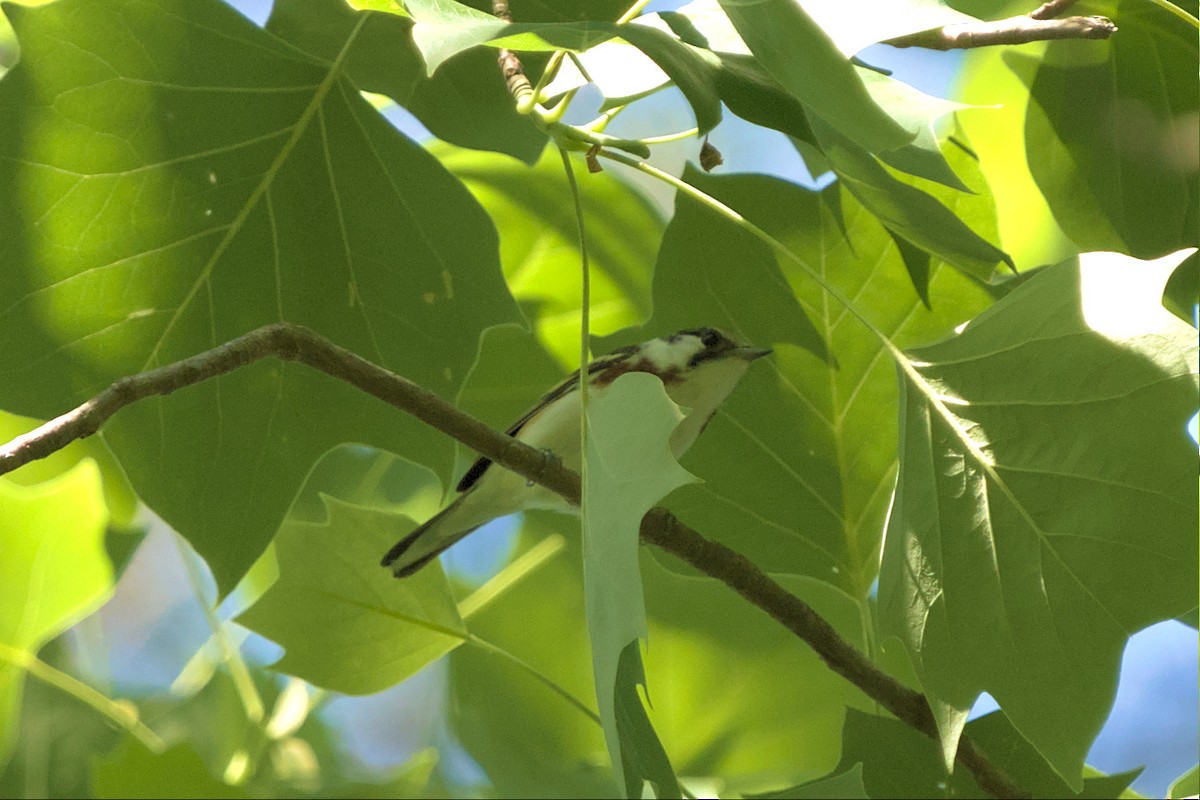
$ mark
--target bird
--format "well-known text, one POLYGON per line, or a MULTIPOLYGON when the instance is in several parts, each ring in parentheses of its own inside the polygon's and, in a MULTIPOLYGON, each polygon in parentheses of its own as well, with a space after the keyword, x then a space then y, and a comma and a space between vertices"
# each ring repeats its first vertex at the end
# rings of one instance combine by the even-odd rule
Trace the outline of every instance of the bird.
MULTIPOLYGON (((635 345, 623 347, 593 360, 586 369, 590 398, 602 394, 620 375, 634 371, 652 373, 661 379, 668 396, 687 413, 670 436, 670 448, 677 460, 695 441, 754 361, 773 351, 747 344, 717 327, 704 327, 684 330, 635 345)), ((416 573, 450 546, 493 519, 528 509, 547 509, 578 513, 578 508, 551 491, 480 456, 457 484, 458 497, 447 507, 403 538, 385 554, 380 565, 391 568, 397 579, 416 573)), ((565 466, 578 471, 581 465, 579 373, 578 369, 552 389, 507 430, 507 434, 528 445, 552 453, 565 466)))

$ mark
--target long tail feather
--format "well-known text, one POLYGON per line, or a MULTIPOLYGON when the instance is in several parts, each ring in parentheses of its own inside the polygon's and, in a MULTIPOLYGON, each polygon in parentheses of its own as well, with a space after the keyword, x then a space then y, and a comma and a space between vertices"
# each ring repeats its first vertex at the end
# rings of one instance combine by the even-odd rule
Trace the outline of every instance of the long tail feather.
POLYGON ((414 530, 394 545, 381 560, 381 566, 391 567, 396 578, 403 578, 415 573, 452 545, 478 528, 480 525, 455 530, 453 517, 460 503, 456 501, 448 507, 425 523, 414 530))

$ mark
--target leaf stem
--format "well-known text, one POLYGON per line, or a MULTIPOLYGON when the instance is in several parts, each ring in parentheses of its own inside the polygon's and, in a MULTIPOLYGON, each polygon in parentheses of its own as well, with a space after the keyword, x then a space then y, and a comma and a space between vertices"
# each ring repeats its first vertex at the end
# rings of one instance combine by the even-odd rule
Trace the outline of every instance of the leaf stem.
POLYGON ((152 730, 138 719, 137 709, 132 703, 116 701, 76 678, 46 663, 28 651, 0 643, 0 659, 61 690, 89 706, 132 735, 152 752, 162 752, 166 747, 165 742, 152 730))
POLYGON ((180 534, 173 532, 175 543, 188 575, 189 582, 219 649, 221 659, 227 666, 237 694, 249 721, 257 726, 264 717, 264 705, 238 647, 232 643, 224 623, 218 616, 215 608, 204 596, 202 575, 197 562, 198 557, 192 553, 180 534))
POLYGON ((567 150, 560 146, 559 150, 574 205, 581 259, 581 277, 582 281, 581 296, 580 349, 579 384, 580 398, 580 453, 584 455, 581 459, 581 525, 586 531, 588 515, 587 489, 588 473, 588 390, 590 354, 590 268, 586 236, 585 220, 579 188, 567 150))

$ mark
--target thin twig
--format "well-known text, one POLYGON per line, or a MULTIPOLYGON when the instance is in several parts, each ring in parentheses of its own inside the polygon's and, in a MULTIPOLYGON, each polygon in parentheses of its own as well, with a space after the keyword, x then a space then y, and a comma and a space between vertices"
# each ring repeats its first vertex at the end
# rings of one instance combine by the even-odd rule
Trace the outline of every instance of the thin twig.
POLYGON ((980 21, 947 25, 886 40, 882 43, 899 48, 916 47, 939 50, 965 49, 1001 45, 1018 45, 1038 41, 1073 39, 1108 39, 1119 29, 1112 21, 1102 16, 1075 16, 1059 19, 1051 18, 1071 3, 1058 0, 1044 5, 1029 14, 991 21, 980 21))
MULTIPOLYGON (((495 430, 414 383, 365 360, 308 329, 284 322, 262 327, 218 347, 173 364, 122 379, 81 406, 0 447, 0 475, 47 456, 73 441, 96 433, 107 419, 124 407, 143 398, 170 393, 268 357, 298 361, 348 383, 434 427, 499 464, 556 492, 577 506, 581 492, 580 476, 543 452, 495 430)), ((784 589, 744 557, 725 546, 708 540, 663 509, 653 509, 642 522, 641 538, 667 550, 708 575, 723 582, 806 642, 837 672, 916 730, 935 738, 939 735, 926 699, 881 671, 847 642, 807 604, 784 589)), ((1029 796, 1000 770, 965 735, 960 739, 957 760, 974 775, 980 786, 998 798, 1020 798, 1029 796)))
MULTIPOLYGON (((504 47, 498 50, 497 61, 506 83, 507 89, 517 102, 520 108, 534 93, 533 86, 524 72, 523 66, 516 54, 504 47)), ((508 0, 492 0, 492 8, 494 16, 511 24, 512 20, 508 0)))

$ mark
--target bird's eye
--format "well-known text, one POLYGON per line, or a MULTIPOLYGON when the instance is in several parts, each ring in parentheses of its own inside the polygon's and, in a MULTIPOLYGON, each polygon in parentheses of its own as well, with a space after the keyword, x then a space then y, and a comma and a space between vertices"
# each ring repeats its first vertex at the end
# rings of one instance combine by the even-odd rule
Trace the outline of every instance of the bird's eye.
POLYGON ((710 329, 702 332, 700 337, 703 345, 707 348, 711 348, 717 346, 721 341, 721 337, 719 333, 710 329))

